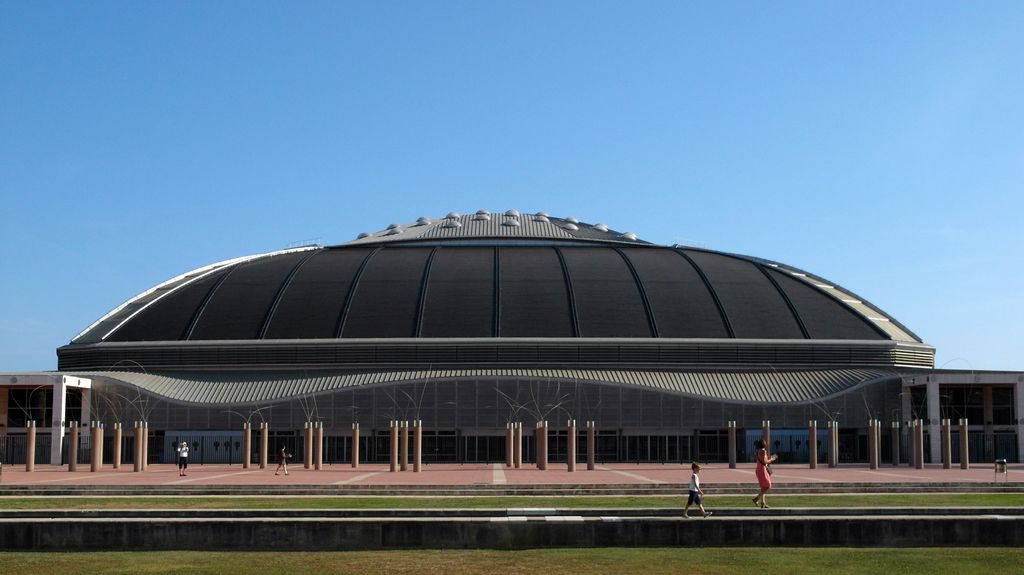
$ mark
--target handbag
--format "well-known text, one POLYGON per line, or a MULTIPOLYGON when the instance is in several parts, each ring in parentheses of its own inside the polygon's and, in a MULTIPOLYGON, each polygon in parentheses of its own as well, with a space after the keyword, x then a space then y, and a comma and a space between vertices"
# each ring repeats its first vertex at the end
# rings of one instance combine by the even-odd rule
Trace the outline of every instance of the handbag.
POLYGON ((773 473, 772 465, 770 463, 765 465, 766 471, 769 476, 771 476, 773 473))

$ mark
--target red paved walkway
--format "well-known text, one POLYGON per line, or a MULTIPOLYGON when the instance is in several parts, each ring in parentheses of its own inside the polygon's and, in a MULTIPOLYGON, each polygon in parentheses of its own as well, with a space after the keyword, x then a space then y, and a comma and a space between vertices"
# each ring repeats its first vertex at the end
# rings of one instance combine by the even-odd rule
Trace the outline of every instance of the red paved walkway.
MULTIPOLYGON (((443 464, 425 465, 421 473, 405 472, 390 473, 386 464, 363 464, 358 470, 346 465, 327 466, 321 471, 306 470, 299 466, 292 466, 289 475, 274 475, 275 464, 262 471, 255 467, 245 471, 238 465, 192 465, 187 477, 179 477, 176 467, 169 465, 152 465, 146 472, 134 473, 130 464, 116 471, 107 466, 94 474, 87 468, 71 473, 64 467, 38 466, 34 473, 26 473, 23 466, 3 466, 0 484, 75 485, 262 485, 280 484, 309 485, 315 484, 418 485, 447 485, 602 484, 686 483, 689 479, 689 466, 676 464, 604 464, 593 472, 580 465, 574 473, 567 472, 564 464, 550 464, 548 471, 540 471, 532 466, 515 469, 505 468, 503 464, 443 464)), ((900 467, 885 466, 873 471, 865 465, 844 465, 837 469, 822 467, 812 471, 805 465, 775 465, 774 482, 779 483, 877 482, 883 483, 960 482, 992 482, 995 476, 991 465, 976 464, 971 470, 943 470, 941 466, 931 465, 922 470, 900 467)), ((713 464, 705 467, 701 474, 702 482, 708 485, 727 483, 754 483, 754 464, 741 464, 731 471, 726 464, 713 464)), ((998 481, 1024 482, 1024 465, 1012 464, 1007 476, 999 474, 998 481)))

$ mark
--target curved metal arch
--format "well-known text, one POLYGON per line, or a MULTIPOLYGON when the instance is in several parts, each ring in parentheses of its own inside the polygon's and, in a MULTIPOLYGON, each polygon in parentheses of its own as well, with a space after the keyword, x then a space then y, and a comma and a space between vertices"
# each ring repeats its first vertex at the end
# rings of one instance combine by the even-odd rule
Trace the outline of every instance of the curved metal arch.
POLYGON ((171 294, 224 268, 264 257, 268 257, 310 250, 319 249, 319 246, 306 246, 295 248, 239 257, 221 261, 194 269, 167 280, 127 300, 95 321, 72 338, 71 343, 76 342, 105 321, 111 320, 134 304, 141 304, 100 337, 98 341, 103 341, 144 310, 171 294), (145 299, 169 286, 174 286, 159 295, 148 300, 145 299))
POLYGON ((214 295, 232 273, 239 268, 236 265, 227 270, 208 291, 200 304, 195 311, 189 323, 180 339, 185 340, 190 340, 201 318, 214 295))
POLYGON ((647 318, 652 337, 656 338, 660 337, 655 316, 645 289, 632 261, 628 257, 619 247, 613 249, 623 260, 630 272, 638 289, 647 318))
POLYGON ((573 329, 573 337, 581 337, 577 312, 575 297, 570 273, 561 250, 556 247, 551 248, 556 252, 563 274, 566 288, 573 329))
POLYGON ((822 277, 799 268, 771 260, 754 256, 696 248, 687 249, 728 256, 746 260, 756 264, 765 265, 776 269, 780 272, 789 274, 799 281, 826 295, 839 303, 858 317, 886 339, 919 343, 924 343, 923 339, 892 316, 852 291, 822 277), (874 320, 859 310, 841 295, 846 295, 855 299, 857 303, 882 316, 884 320, 897 328, 905 337, 893 337, 898 334, 889 333, 874 320), (823 285, 831 286, 837 294, 825 289, 814 282, 819 282, 823 285))
POLYGON ((355 274, 347 292, 345 301, 336 324, 335 339, 341 338, 343 333, 348 314, 350 310, 353 299, 365 269, 374 256, 379 253, 382 247, 377 247, 366 255, 360 265, 355 274))
POLYGON ((300 268, 309 260, 313 257, 323 252, 321 251, 316 251, 305 256, 292 268, 279 288, 273 300, 266 313, 258 333, 257 339, 264 339, 273 319, 275 313, 281 300, 300 268))
POLYGON ((719 313, 727 332, 729 338, 737 338, 730 320, 716 291, 701 267, 687 254, 680 248, 671 248, 671 250, 686 260, 696 272, 701 279, 713 300, 719 313))
POLYGON ((414 337, 421 337, 423 322, 423 316, 425 309, 430 273, 435 256, 440 248, 434 247, 431 251, 425 264, 421 279, 421 283, 419 291, 419 295, 415 316, 414 337))
POLYGON ((754 263, 755 267, 764 275, 776 290, 788 307, 805 339, 812 339, 801 316, 788 295, 782 288, 774 277, 760 264, 754 263))

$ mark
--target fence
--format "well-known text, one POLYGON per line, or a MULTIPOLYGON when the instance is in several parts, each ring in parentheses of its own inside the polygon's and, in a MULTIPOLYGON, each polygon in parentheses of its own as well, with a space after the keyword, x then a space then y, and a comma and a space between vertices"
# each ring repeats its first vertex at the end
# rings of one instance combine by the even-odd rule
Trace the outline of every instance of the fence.
MULTIPOLYGON (((23 435, 5 435, 0 437, 0 463, 9 465, 26 463, 26 457, 27 437, 23 435)), ((36 464, 50 464, 51 435, 37 434, 34 458, 36 464)))

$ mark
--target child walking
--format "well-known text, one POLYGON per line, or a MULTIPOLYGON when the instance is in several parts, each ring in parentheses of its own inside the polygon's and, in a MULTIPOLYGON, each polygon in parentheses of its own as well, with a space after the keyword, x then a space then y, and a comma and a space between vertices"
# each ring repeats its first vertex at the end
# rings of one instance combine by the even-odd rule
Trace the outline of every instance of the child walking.
POLYGON ((696 504, 705 518, 711 516, 712 512, 705 510, 702 501, 704 493, 700 485, 699 474, 701 467, 697 462, 691 464, 692 473, 688 487, 689 495, 688 501, 684 509, 683 514, 684 518, 690 518, 688 511, 691 505, 696 504))

